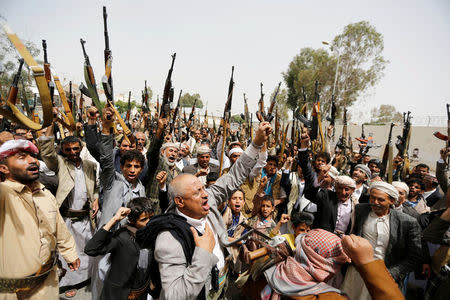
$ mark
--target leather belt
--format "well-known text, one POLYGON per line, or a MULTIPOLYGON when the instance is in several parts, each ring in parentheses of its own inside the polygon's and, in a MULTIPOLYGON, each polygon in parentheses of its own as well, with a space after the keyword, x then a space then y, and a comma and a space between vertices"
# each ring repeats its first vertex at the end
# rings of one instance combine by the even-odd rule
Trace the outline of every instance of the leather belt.
POLYGON ((43 283, 46 279, 49 274, 57 263, 57 257, 56 252, 52 252, 52 253, 48 261, 33 275, 21 278, 0 278, 0 293, 16 293, 18 299, 22 299, 26 297, 43 283))

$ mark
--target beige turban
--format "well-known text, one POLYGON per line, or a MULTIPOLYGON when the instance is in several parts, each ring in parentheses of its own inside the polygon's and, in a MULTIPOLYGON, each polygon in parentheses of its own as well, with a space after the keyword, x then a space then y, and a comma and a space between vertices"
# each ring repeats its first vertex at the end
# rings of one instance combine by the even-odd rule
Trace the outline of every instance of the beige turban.
POLYGON ((350 177, 349 176, 341 175, 342 176, 337 176, 335 180, 335 184, 338 185, 343 186, 347 186, 354 189, 356 188, 356 184, 354 180, 350 177))
POLYGON ((209 154, 211 151, 211 149, 207 146, 202 146, 198 147, 197 151, 197 155, 209 154))
POLYGON ((376 189, 381 191, 387 194, 391 197, 396 201, 398 200, 399 194, 396 188, 392 185, 388 183, 381 181, 374 181, 370 186, 369 191, 369 193, 371 189, 376 189))
POLYGON ((407 196, 409 193, 409 188, 407 184, 403 182, 399 181, 395 181, 391 183, 393 184, 392 185, 397 188, 399 188, 404 190, 407 196))

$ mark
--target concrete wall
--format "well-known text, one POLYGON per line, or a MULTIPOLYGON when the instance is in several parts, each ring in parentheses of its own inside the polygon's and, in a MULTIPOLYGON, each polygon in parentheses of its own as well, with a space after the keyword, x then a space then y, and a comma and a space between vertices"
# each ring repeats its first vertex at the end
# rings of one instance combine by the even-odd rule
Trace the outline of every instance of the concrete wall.
MULTIPOLYGON (((435 170, 436 160, 439 159, 439 150, 446 146, 445 142, 440 140, 433 136, 434 131, 439 131, 444 134, 447 134, 447 128, 441 127, 417 127, 411 127, 411 139, 408 153, 411 158, 412 154, 412 150, 415 148, 419 148, 419 161, 428 164, 432 170, 435 170)), ((373 132, 374 142, 377 145, 382 145, 378 148, 372 148, 368 151, 371 156, 381 158, 386 143, 388 138, 390 124, 381 126, 365 125, 364 129, 366 137, 373 132)), ((354 142, 354 146, 357 146, 358 141, 355 141, 354 137, 360 137, 361 133, 361 125, 349 125, 348 128, 350 134, 354 142)), ((397 136, 402 134, 403 126, 394 126, 392 136, 392 141, 394 145, 394 156, 398 152, 395 147, 395 143, 397 140, 397 136)), ((342 131, 342 125, 336 125, 335 141, 336 143, 342 131)))

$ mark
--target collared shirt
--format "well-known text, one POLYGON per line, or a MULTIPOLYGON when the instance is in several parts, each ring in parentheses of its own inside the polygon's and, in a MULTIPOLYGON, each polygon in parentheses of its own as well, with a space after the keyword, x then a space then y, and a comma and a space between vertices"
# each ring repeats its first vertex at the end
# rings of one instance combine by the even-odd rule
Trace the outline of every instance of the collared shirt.
POLYGON ((361 185, 360 188, 355 189, 354 194, 353 192, 353 196, 358 202, 359 200, 359 199, 362 194, 363 188, 364 190, 364 185, 361 185))
POLYGON ((364 238, 368 240, 372 246, 374 250, 374 259, 384 259, 387 247, 389 242, 390 232, 390 214, 384 215, 386 216, 379 217, 372 211, 371 211, 366 221, 364 222, 362 234, 364 238))
POLYGON ((88 196, 83 169, 83 164, 81 163, 79 167, 75 166, 75 170, 74 181, 75 182, 73 191, 72 192, 72 201, 70 209, 71 208, 77 210, 81 210, 87 201, 88 200, 88 196))
POLYGON ((213 251, 213 253, 218 259, 217 268, 221 271, 225 265, 225 259, 224 254, 219 243, 218 235, 214 232, 214 228, 213 227, 207 218, 208 217, 205 217, 201 219, 195 219, 188 216, 179 211, 177 207, 176 209, 176 213, 181 216, 185 218, 186 218, 188 224, 189 224, 195 228, 196 230, 202 234, 205 232, 205 227, 207 222, 214 234, 215 244, 213 251))
POLYGON ((53 195, 38 182, 34 183, 32 187, 33 191, 27 186, 17 182, 7 180, 0 184, 0 228, 0 277, 7 278, 19 278, 31 275, 37 272, 41 265, 47 262, 50 257, 52 251, 58 250, 67 262, 74 262, 78 257, 74 239, 68 230, 59 212, 56 200, 53 195))
POLYGON ((335 232, 338 230, 344 232, 346 232, 351 219, 352 207, 352 205, 351 196, 346 202, 339 201, 335 228, 335 232))

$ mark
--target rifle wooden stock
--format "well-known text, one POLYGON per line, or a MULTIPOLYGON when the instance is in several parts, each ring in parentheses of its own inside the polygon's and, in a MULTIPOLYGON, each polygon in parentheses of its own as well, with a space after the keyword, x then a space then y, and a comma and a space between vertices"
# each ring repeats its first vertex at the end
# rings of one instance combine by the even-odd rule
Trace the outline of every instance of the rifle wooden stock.
POLYGON ((268 254, 269 252, 267 248, 263 247, 256 250, 249 252, 248 256, 251 261, 255 260, 268 254))
POLYGON ((7 103, 8 108, 0 108, 0 113, 2 114, 12 121, 20 123, 31 129, 40 130, 43 126, 46 127, 50 125, 53 119, 52 106, 50 93, 43 68, 39 66, 25 46, 14 32, 5 24, 3 24, 3 28, 10 41, 15 47, 32 71, 38 88, 43 109, 44 119, 43 125, 34 122, 27 117, 15 107, 15 104, 8 102, 7 103))
POLYGON ((58 76, 57 75, 53 75, 54 80, 55 84, 56 87, 62 103, 66 114, 67 114, 67 117, 64 113, 64 118, 71 131, 75 131, 75 122, 72 114, 71 113, 71 109, 67 100, 65 92, 61 84, 58 76))

